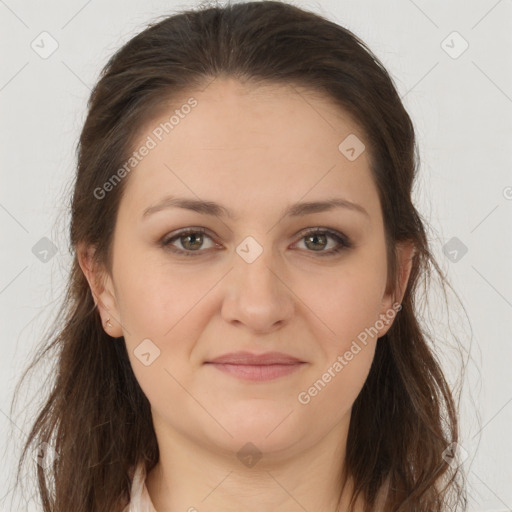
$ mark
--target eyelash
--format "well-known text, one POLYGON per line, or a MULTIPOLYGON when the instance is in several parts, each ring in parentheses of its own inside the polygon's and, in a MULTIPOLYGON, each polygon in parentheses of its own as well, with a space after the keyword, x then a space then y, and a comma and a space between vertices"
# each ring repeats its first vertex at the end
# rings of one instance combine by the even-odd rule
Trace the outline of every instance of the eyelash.
MULTIPOLYGON (((313 229, 302 231, 300 234, 300 239, 313 235, 327 235, 335 240, 338 244, 338 246, 327 251, 318 251, 317 256, 324 257, 333 256, 346 249, 353 247, 353 244, 347 236, 341 233, 325 228, 313 228, 313 229)), ((207 236, 213 240, 211 236, 207 234, 205 228, 187 228, 169 237, 164 237, 159 244, 164 248, 180 255, 195 257, 201 255, 203 251, 199 250, 195 251, 185 251, 172 246, 172 242, 190 234, 196 234, 200 233, 207 236)), ((311 251, 305 250, 308 252, 314 252, 316 251, 311 251)))

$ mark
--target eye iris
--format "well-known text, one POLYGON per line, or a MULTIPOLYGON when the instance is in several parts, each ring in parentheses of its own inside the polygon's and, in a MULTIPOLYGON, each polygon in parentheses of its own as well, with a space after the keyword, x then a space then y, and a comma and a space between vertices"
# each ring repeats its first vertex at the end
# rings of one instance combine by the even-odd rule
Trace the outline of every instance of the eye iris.
POLYGON ((188 234, 181 237, 183 247, 187 249, 191 249, 191 250, 199 248, 202 244, 203 240, 202 239, 202 234, 190 233, 192 234, 188 234), (190 239, 192 239, 192 243, 191 241, 192 246, 187 246, 190 239), (185 238, 186 242, 184 244, 183 241, 185 238))
POLYGON ((326 243, 326 235, 324 234, 314 234, 306 236, 306 246, 309 248, 313 248, 313 250, 320 250, 324 248, 326 243), (321 239, 323 244, 322 248, 317 246, 318 245, 311 247, 308 243, 313 240, 317 244, 319 239, 321 239))

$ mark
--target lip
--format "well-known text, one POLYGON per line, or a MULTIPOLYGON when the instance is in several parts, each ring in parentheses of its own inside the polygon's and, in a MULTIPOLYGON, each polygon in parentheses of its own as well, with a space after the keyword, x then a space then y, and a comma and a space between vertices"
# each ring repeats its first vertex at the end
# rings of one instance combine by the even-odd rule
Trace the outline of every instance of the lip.
POLYGON ((249 365, 253 366, 260 365, 287 365, 300 363, 304 362, 290 355, 278 352, 269 352, 261 354, 255 354, 243 351, 238 351, 240 352, 228 353, 208 361, 206 363, 241 365, 249 365))
POLYGON ((236 352, 222 355, 205 363, 221 371, 239 379, 259 382, 271 380, 288 375, 298 370, 306 363, 292 356, 283 353, 275 352, 269 352, 262 354, 253 354, 249 352, 236 352))

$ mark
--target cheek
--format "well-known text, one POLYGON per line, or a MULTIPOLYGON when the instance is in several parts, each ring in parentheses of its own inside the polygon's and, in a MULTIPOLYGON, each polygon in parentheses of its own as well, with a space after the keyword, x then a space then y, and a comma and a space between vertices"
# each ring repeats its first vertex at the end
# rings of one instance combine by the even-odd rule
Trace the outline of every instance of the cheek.
POLYGON ((381 310, 386 281, 386 272, 385 263, 374 262, 370 265, 364 262, 362 257, 357 261, 348 261, 336 269, 322 275, 318 275, 316 280, 307 279, 299 295, 307 298, 306 303, 318 317, 329 329, 325 331, 330 342, 329 347, 335 345, 334 350, 341 349, 361 332, 375 324, 379 317, 381 310))
POLYGON ((369 373, 374 357, 377 340, 375 326, 379 318, 383 290, 385 285, 385 265, 374 265, 373 267, 353 265, 337 271, 336 276, 332 275, 321 281, 321 286, 308 304, 315 313, 329 328, 324 330, 326 336, 317 335, 316 339, 322 347, 323 356, 308 381, 297 396, 297 402, 309 415, 322 417, 327 425, 339 422, 350 409, 360 392, 369 373))
POLYGON ((333 358, 323 369, 323 373, 319 373, 307 386, 301 390, 297 397, 298 407, 301 412, 311 417, 322 418, 322 424, 326 425, 329 432, 333 425, 338 424, 350 411, 366 380, 374 357, 376 343, 374 339, 365 345, 360 343, 350 344, 345 352, 339 350, 339 355, 333 358))
POLYGON ((118 288, 118 301, 119 313, 123 322, 132 338, 153 336, 160 340, 182 322, 187 322, 189 314, 194 315, 194 308, 208 292, 215 282, 215 277, 209 272, 200 274, 192 268, 172 266, 156 251, 141 251, 138 255, 134 250, 128 258, 119 257, 116 263, 118 288))
POLYGON ((178 400, 183 398, 182 385, 189 389, 191 385, 191 377, 190 356, 198 339, 206 327, 211 312, 205 296, 215 283, 214 276, 210 274, 199 280, 197 274, 194 275, 162 268, 162 262, 146 260, 144 265, 140 265, 135 258, 120 263, 118 275, 119 312, 125 333, 124 337, 129 357, 136 379, 153 406, 163 410, 168 407, 169 399, 178 400))
POLYGON ((160 400, 167 401, 169 392, 182 393, 181 388, 171 376, 184 385, 189 386, 192 372, 190 366, 200 362, 193 359, 194 348, 206 329, 215 311, 216 304, 214 299, 215 285, 221 276, 207 269, 199 273, 197 269, 173 266, 161 258, 152 257, 146 253, 140 259, 133 252, 130 258, 119 258, 117 269, 119 314, 124 328, 126 345, 135 375, 145 393, 157 404, 160 400), (148 358, 151 363, 145 367, 148 358), (149 356, 139 357, 149 352, 149 356))

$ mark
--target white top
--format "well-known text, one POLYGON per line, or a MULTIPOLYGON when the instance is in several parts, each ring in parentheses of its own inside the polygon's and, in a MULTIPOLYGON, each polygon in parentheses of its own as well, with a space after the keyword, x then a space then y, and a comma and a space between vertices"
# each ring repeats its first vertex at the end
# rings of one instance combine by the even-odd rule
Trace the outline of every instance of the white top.
POLYGON ((132 480, 132 484, 130 496, 130 502, 125 508, 123 512, 156 512, 156 511, 152 503, 147 489, 145 484, 146 474, 144 465, 140 464, 136 469, 132 480))

